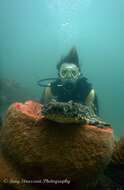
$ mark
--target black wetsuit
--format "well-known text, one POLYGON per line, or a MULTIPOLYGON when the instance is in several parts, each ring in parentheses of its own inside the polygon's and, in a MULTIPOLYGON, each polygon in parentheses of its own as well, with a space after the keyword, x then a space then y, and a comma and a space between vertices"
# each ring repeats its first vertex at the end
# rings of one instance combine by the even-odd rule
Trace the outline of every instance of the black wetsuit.
MULTIPOLYGON (((77 102, 83 104, 85 103, 86 98, 91 90, 92 88, 92 84, 87 81, 87 78, 83 77, 80 77, 77 81, 75 85, 67 84, 62 84, 61 80, 59 78, 55 81, 51 83, 51 88, 52 94, 56 97, 57 101, 66 102, 72 100, 75 102, 77 102)), ((97 97, 95 97, 94 104, 96 108, 96 111, 95 111, 98 115, 98 108, 97 97)))

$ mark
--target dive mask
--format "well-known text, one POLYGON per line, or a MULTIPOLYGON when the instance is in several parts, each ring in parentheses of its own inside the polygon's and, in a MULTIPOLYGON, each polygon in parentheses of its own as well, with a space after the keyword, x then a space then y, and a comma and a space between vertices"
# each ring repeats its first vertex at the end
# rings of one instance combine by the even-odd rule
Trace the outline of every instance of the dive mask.
POLYGON ((73 82, 77 80, 79 78, 80 74, 79 68, 74 64, 72 63, 65 63, 61 65, 59 73, 60 77, 62 81, 73 81, 73 82))

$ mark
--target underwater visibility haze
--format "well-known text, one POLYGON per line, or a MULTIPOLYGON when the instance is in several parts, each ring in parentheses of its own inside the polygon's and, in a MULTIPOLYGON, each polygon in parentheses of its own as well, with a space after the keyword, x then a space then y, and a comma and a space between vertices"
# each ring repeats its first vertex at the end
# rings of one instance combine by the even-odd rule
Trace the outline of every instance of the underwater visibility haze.
POLYGON ((51 77, 57 77, 56 65, 62 56, 67 54, 70 48, 74 46, 76 47, 79 55, 79 59, 81 66, 82 73, 88 78, 88 81, 92 83, 98 95, 100 114, 107 122, 111 123, 116 135, 121 136, 124 132, 124 61, 124 26, 123 22, 124 18, 124 0, 42 0, 20 0, 0 0, 0 21, 1 25, 0 34, 0 97, 0 113, 7 108, 10 102, 19 100, 23 101, 29 99, 39 100, 41 96, 42 90, 37 84, 38 80, 51 77))

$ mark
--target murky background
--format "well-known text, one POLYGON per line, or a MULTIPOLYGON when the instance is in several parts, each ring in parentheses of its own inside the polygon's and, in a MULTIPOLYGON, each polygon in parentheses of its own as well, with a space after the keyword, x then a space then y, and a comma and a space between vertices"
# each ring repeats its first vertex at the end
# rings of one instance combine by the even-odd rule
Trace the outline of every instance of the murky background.
POLYGON ((0 0, 0 82, 0 111, 1 115, 3 112, 11 102, 18 100, 22 101, 26 99, 40 99, 42 89, 37 85, 37 81, 44 78, 57 76, 56 65, 62 55, 66 55, 72 46, 76 46, 79 54, 82 71, 93 85, 98 95, 100 111, 101 115, 106 121, 110 122, 115 130, 116 135, 121 136, 124 132, 124 52, 123 54, 124 46, 124 12, 124 0, 42 0, 0 0))

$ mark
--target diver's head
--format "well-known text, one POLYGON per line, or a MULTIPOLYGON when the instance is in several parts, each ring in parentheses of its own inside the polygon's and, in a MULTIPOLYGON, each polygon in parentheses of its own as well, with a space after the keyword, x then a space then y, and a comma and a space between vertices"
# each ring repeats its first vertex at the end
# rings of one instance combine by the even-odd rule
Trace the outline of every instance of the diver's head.
POLYGON ((62 82, 67 83, 67 82, 71 83, 75 83, 78 79, 80 75, 80 67, 79 63, 78 56, 77 52, 75 48, 72 48, 69 53, 65 57, 61 59, 57 66, 58 72, 59 77, 62 82))

